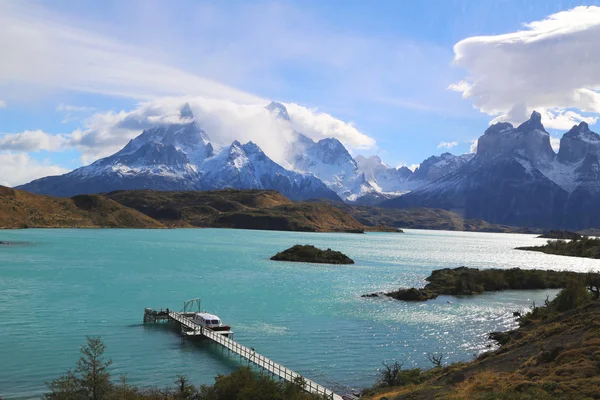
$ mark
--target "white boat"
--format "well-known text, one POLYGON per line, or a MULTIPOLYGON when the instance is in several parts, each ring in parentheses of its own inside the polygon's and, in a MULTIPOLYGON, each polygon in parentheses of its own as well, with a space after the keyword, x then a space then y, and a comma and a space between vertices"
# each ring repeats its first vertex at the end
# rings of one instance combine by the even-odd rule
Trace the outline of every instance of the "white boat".
POLYGON ((205 312, 201 312, 199 313, 195 313, 193 320, 196 324, 209 329, 213 331, 218 334, 223 335, 227 337, 233 336, 233 332, 230 326, 224 325, 219 317, 213 314, 205 312))

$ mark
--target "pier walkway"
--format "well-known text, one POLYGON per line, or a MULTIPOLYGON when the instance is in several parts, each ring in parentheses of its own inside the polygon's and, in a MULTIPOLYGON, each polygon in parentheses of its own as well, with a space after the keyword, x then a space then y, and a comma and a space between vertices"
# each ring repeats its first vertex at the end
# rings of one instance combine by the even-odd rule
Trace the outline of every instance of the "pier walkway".
MULTIPOLYGON (((243 345, 212 330, 204 327, 194 322, 192 318, 193 313, 166 311, 162 311, 158 314, 159 318, 154 321, 167 319, 173 322, 179 323, 181 327, 181 331, 184 336, 202 336, 220 345, 266 371, 288 382, 295 383, 304 382, 304 390, 311 393, 324 396, 332 400, 343 400, 343 397, 335 393, 331 390, 311 380, 305 378, 299 374, 243 345)), ((146 314, 150 311, 157 312, 153 310, 147 309, 146 314)), ((144 321, 149 323, 145 315, 144 321)))

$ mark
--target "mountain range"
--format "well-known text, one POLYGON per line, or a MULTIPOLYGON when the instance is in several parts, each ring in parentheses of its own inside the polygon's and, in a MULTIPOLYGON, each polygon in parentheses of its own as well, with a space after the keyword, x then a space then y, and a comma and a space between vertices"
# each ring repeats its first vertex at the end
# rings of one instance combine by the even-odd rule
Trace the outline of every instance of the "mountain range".
POLYGON ((465 218, 481 218, 492 223, 549 228, 560 227, 579 229, 600 226, 600 136, 590 130, 587 122, 581 122, 563 135, 558 153, 553 152, 550 142, 550 136, 541 123, 541 115, 534 111, 529 119, 517 127, 509 123, 498 123, 490 126, 478 140, 477 154, 456 170, 403 196, 383 202, 381 207, 432 207, 455 211, 465 218))
MULTIPOLYGON (((541 115, 535 111, 529 120, 516 127, 508 123, 498 123, 490 126, 478 140, 477 153, 457 156, 447 153, 425 159, 414 172, 406 167, 395 168, 386 164, 377 156, 354 158, 340 141, 332 137, 315 141, 301 132, 293 131, 291 144, 284 151, 284 160, 277 163, 253 142, 243 143, 236 141, 227 146, 216 145, 197 122, 189 105, 185 104, 180 111, 180 122, 146 129, 117 153, 63 175, 42 178, 18 187, 35 193, 67 197, 83 193, 99 193, 128 189, 151 189, 168 191, 189 190, 210 190, 227 188, 276 190, 292 200, 323 199, 363 205, 379 205, 390 208, 427 207, 451 210, 466 218, 480 218, 492 223, 523 226, 585 228, 600 226, 600 214, 596 206, 600 197, 600 136, 591 131, 584 121, 563 136, 558 154, 553 151, 548 134, 541 123, 541 115)), ((284 123, 291 121, 285 105, 273 101, 266 108, 284 123)))

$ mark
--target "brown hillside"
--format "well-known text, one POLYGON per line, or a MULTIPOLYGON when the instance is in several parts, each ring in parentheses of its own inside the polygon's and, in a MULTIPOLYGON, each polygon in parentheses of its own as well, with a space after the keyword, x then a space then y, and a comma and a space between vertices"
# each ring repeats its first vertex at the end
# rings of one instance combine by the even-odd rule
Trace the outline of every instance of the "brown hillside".
POLYGON ((538 232, 541 230, 531 230, 527 228, 509 226, 505 225, 492 224, 480 219, 464 219, 459 214, 446 210, 430 208, 416 208, 398 209, 351 205, 340 203, 331 203, 347 212, 363 224, 369 226, 383 225, 401 228, 464 231, 515 233, 529 233, 538 232))
POLYGON ((169 226, 186 227, 208 227, 321 232, 363 232, 366 227, 346 212, 326 203, 318 202, 293 202, 275 191, 263 190, 229 190, 207 191, 161 192, 146 190, 134 190, 130 191, 117 191, 106 194, 106 196, 127 207, 133 208, 169 226))
POLYGON ((436 399, 459 400, 577 400, 600 399, 600 301, 583 299, 588 297, 584 288, 581 295, 574 285, 568 293, 564 291, 547 307, 539 307, 521 318, 521 327, 513 331, 493 334, 502 345, 497 350, 482 354, 472 362, 454 364, 425 371, 411 370, 403 371, 406 382, 403 386, 382 388, 363 396, 369 400, 423 400, 436 399), (569 308, 578 303, 583 300, 583 306, 558 312, 551 308, 569 308))
POLYGON ((164 227, 161 223, 135 210, 127 208, 112 200, 98 195, 81 195, 70 198, 58 198, 34 194, 27 192, 6 187, 0 185, 0 227, 4 228, 45 227, 43 228, 92 227, 156 228, 164 227))

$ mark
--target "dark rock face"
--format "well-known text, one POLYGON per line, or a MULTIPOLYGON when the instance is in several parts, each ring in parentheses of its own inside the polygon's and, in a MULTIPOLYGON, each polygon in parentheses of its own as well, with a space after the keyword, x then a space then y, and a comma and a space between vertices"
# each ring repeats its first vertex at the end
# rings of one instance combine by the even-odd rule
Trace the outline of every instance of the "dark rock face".
POLYGON ((421 207, 440 208, 456 212, 465 218, 479 218, 491 223, 544 228, 557 228, 578 229, 600 226, 600 212, 597 207, 600 202, 600 136, 590 130, 586 123, 579 124, 564 135, 559 154, 555 155, 550 145, 550 137, 541 123, 540 115, 534 112, 529 120, 515 128, 509 122, 491 125, 479 139, 477 155, 460 168, 428 185, 401 197, 383 202, 381 207, 421 207))
POLYGON ((383 207, 425 207, 446 209, 457 213, 466 219, 479 218, 491 223, 495 223, 520 226, 534 226, 551 228, 562 225, 562 207, 568 195, 557 185, 538 172, 531 172, 519 162, 515 160, 503 160, 496 163, 491 168, 487 166, 484 160, 476 159, 469 166, 469 171, 462 170, 441 179, 430 186, 403 196, 383 203, 383 207))
MULTIPOLYGON (((446 152, 441 154, 440 156, 432 156, 423 161, 409 178, 412 181, 432 182, 437 180, 446 175, 456 171, 473 158, 475 154, 467 154, 459 156, 456 156, 446 152)), ((405 166, 404 168, 410 172, 405 166)))
POLYGON ((600 136, 590 130, 588 124, 582 121, 579 125, 575 126, 564 135, 561 139, 560 148, 557 157, 561 163, 575 163, 581 161, 589 155, 600 155, 600 136))

